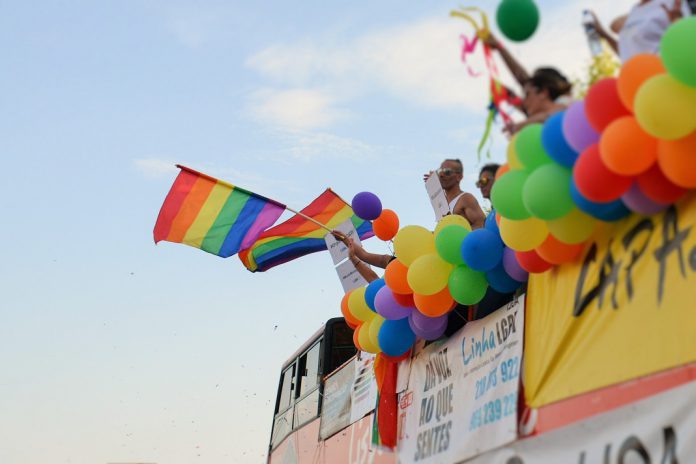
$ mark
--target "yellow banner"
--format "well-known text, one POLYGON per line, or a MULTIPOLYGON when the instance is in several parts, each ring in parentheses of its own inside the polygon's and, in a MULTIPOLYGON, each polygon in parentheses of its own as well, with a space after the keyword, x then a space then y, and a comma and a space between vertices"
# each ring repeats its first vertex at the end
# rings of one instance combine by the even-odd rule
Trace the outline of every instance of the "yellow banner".
POLYGON ((652 217, 633 215, 615 224, 608 225, 598 232, 578 263, 560 266, 546 273, 530 278, 526 313, 525 368, 525 390, 528 403, 535 408, 583 393, 691 362, 696 361, 696 223, 696 194, 691 194, 678 204, 652 217))

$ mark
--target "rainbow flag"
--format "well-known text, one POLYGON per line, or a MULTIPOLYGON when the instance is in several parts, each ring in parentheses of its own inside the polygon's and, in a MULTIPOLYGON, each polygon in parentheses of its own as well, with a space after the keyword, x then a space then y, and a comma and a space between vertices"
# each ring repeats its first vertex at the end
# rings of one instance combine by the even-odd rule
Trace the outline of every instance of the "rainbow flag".
POLYGON ((285 209, 284 205, 185 167, 176 165, 181 169, 162 206, 153 232, 155 243, 163 240, 190 245, 221 257, 229 257, 252 245, 263 231, 274 224, 285 209))
MULTIPOLYGON (((305 255, 319 251, 326 250, 326 244, 323 237, 327 234, 327 231, 308 219, 296 214, 286 221, 265 231, 251 247, 239 253, 239 257, 246 267, 252 272, 263 271, 305 255)), ((361 239, 373 237, 372 224, 355 216, 351 207, 329 188, 309 205, 303 209, 301 213, 314 219, 332 229, 350 218, 361 239)))

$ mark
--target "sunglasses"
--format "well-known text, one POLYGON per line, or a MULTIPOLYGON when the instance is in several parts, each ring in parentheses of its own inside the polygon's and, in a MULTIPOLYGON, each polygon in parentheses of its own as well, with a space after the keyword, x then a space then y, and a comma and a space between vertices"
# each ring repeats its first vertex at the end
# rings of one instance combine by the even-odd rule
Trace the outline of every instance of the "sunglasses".
POLYGON ((460 172, 462 171, 449 168, 438 168, 435 172, 439 175, 449 176, 456 173, 462 173, 460 172))
POLYGON ((485 178, 480 178, 476 183, 476 187, 481 188, 489 184, 491 180, 490 178, 484 177, 485 178))

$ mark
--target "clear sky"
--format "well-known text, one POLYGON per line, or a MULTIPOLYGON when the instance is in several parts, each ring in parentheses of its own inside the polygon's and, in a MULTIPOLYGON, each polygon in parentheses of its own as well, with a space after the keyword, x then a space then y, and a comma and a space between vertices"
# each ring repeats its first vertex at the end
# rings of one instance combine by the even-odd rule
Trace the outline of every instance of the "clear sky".
MULTIPOLYGON (((329 317, 338 316, 342 290, 327 253, 315 254, 260 274, 248 273, 235 256, 225 260, 180 244, 153 245, 152 230, 161 204, 175 176, 178 162, 301 209, 328 186, 348 200, 361 190, 373 191, 408 224, 434 225, 421 175, 447 157, 461 157, 466 167, 463 189, 473 191, 478 168, 490 159, 478 159, 475 150, 483 130, 488 99, 486 78, 471 78, 459 60, 459 33, 470 32, 465 22, 447 16, 461 2, 329 1, 261 2, 159 0, 77 1, 4 2, 0 19, 0 109, 0 148, 5 174, 0 186, 2 217, 0 267, 0 461, 4 464, 150 462, 173 464, 259 463, 266 454, 280 366, 329 317)), ((590 54, 580 24, 582 8, 591 7, 606 21, 629 8, 631 1, 543 1, 540 28, 529 42, 508 46, 527 66, 556 65, 571 77, 581 77, 590 54)), ((497 124, 491 154, 494 161, 503 161, 506 142, 497 124)), ((387 250, 376 238, 365 243, 372 252, 387 250)), ((489 0, 475 3, 493 14, 498 2, 489 0)), ((474 68, 484 70, 480 56, 471 62, 474 68)))

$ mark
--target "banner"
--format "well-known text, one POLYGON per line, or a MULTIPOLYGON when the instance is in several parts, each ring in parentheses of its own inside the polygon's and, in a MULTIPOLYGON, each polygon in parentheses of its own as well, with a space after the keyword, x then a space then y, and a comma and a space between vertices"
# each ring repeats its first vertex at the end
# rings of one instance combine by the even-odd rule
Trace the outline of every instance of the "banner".
POLYGON ((607 224, 596 236, 577 263, 559 266, 545 273, 531 276, 528 289, 529 312, 527 316, 525 359, 525 390, 527 403, 534 408, 610 385, 696 361, 696 246, 696 195, 691 194, 679 203, 654 216, 648 217, 633 215, 615 224, 607 224))
POLYGON ((356 358, 353 385, 351 391, 351 424, 375 409, 377 398, 377 384, 374 373, 374 365, 375 355, 364 352, 360 352, 360 359, 356 358))
POLYGON ((693 462, 696 451, 696 410, 691 405, 696 404, 696 383, 692 382, 685 385, 567 427, 531 438, 522 440, 506 447, 483 455, 471 460, 467 464, 504 464, 612 463, 634 464, 657 463, 672 464, 693 462))
POLYGON ((451 463, 468 458, 515 440, 517 436, 517 405, 524 322, 524 301, 522 297, 483 319, 467 323, 464 328, 444 342, 432 344, 424 349, 412 362, 408 389, 400 396, 399 409, 400 432, 398 450, 400 462, 451 463))

